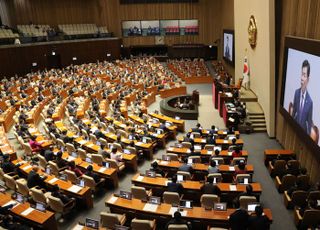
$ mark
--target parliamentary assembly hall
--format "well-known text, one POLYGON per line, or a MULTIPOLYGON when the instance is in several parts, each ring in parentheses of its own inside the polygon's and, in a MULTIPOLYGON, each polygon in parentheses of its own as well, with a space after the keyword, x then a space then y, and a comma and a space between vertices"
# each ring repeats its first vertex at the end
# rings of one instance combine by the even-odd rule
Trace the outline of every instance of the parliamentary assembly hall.
POLYGON ((0 0, 0 229, 21 230, 196 230, 313 230, 320 229, 320 39, 320 0, 0 0))

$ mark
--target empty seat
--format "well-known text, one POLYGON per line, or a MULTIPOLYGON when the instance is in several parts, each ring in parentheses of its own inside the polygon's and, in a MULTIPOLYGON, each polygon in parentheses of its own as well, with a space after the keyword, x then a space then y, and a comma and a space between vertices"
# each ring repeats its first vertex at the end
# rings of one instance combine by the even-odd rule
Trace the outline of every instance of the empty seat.
POLYGON ((147 191, 144 187, 135 186, 131 186, 131 190, 133 198, 139 199, 145 201, 147 201, 149 196, 153 195, 151 190, 147 191))
POLYGON ((102 227, 105 227, 109 229, 114 229, 115 227, 115 225, 123 225, 126 221, 126 215, 124 214, 116 214, 104 212, 101 212, 100 214, 100 218, 102 227))
POLYGON ((152 230, 156 229, 156 223, 155 219, 153 220, 145 220, 134 218, 131 222, 131 229, 134 230, 142 230, 140 229, 147 230, 152 230))
POLYGON ((296 177, 293 175, 290 174, 283 176, 281 180, 280 180, 279 176, 276 176, 276 181, 275 179, 276 186, 279 192, 282 193, 286 190, 287 190, 293 186, 295 185, 296 181, 296 177))
POLYGON ((213 209, 214 207, 214 203, 216 203, 220 202, 220 198, 216 195, 210 194, 203 194, 200 199, 201 205, 203 207, 206 209, 213 209))
POLYGON ((251 203, 255 202, 257 201, 255 196, 240 196, 239 200, 240 208, 247 209, 248 204, 251 203))
POLYGON ((163 199, 164 203, 171 204, 179 205, 180 203, 180 198, 179 193, 174 192, 170 192, 166 191, 163 194, 163 199))

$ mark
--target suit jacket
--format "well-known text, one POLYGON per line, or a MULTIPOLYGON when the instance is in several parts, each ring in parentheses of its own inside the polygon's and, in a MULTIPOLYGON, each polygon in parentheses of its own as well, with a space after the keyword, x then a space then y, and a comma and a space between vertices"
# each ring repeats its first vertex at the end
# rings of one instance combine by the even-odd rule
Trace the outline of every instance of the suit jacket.
POLYGON ((40 177, 38 173, 33 171, 34 170, 31 170, 28 176, 27 181, 27 186, 30 188, 37 186, 44 187, 44 182, 42 178, 40 177))
POLYGON ((183 187, 180 183, 175 183, 172 182, 168 183, 168 191, 171 192, 178 192, 180 194, 182 193, 183 187))
POLYGON ((270 227, 270 221, 267 216, 250 216, 249 219, 249 224, 248 229, 251 230, 268 230, 270 227))
POLYGON ((248 225, 248 220, 249 216, 246 210, 240 209, 236 209, 230 216, 229 221, 231 230, 246 230, 248 225))
POLYGON ((302 112, 300 112, 300 108, 301 88, 300 88, 295 91, 293 106, 293 112, 292 116, 304 130, 305 130, 309 135, 311 130, 312 124, 312 118, 313 106, 313 102, 308 92, 309 91, 306 91, 305 100, 302 112))

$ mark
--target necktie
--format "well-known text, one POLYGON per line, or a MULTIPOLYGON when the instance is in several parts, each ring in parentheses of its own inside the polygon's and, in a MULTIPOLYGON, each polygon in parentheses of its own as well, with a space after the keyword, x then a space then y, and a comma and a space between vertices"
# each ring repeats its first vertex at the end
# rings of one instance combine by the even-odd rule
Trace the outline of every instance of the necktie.
POLYGON ((304 104, 304 100, 305 94, 303 93, 302 95, 300 109, 300 122, 302 122, 302 115, 304 104))

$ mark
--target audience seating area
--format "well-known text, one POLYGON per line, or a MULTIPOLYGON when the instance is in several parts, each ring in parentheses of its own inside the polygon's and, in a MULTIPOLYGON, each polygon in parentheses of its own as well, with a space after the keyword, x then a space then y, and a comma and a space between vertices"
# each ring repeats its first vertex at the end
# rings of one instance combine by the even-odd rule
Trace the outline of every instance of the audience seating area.
POLYGON ((36 25, 30 24, 32 25, 17 25, 17 28, 20 34, 25 37, 46 37, 47 35, 47 31, 51 29, 49 25, 36 25))
POLYGON ((80 35, 97 35, 99 31, 99 28, 94 24, 61 24, 63 25, 58 25, 59 30, 64 33, 64 34, 69 36, 80 35))
POLYGON ((19 37, 20 36, 16 33, 12 33, 14 32, 10 29, 4 29, 0 28, 0 39, 14 39, 19 37))

